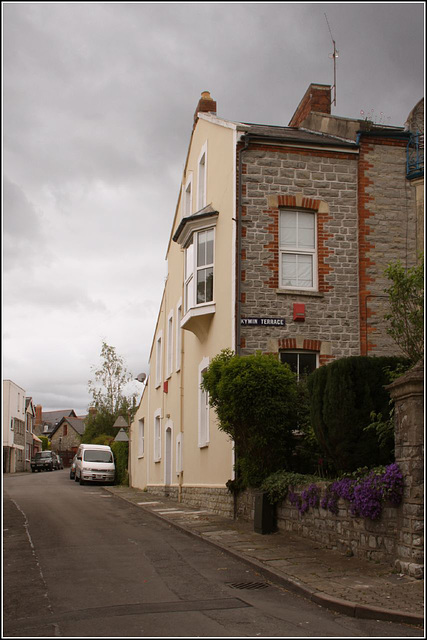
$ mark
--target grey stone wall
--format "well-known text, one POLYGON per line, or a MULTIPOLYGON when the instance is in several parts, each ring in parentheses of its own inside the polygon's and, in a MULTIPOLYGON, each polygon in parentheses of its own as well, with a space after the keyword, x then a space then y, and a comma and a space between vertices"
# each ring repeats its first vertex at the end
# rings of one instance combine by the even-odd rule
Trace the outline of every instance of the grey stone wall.
POLYGON ((376 143, 368 142, 364 147, 364 166, 363 177, 366 182, 364 193, 368 200, 366 206, 369 212, 366 222, 369 232, 360 237, 366 248, 361 251, 361 264, 368 280, 366 284, 368 295, 365 304, 368 311, 367 323, 369 348, 367 355, 397 354, 398 350, 385 331, 384 315, 388 310, 388 301, 384 291, 390 283, 383 273, 389 263, 399 260, 406 266, 413 266, 416 262, 416 209, 414 191, 406 178, 406 148, 402 146, 394 146, 376 143))
MULTIPOLYGON (((311 539, 328 548, 374 561, 388 562, 400 572, 421 579, 424 574, 424 367, 421 363, 388 387, 395 402, 395 459, 404 477, 404 492, 402 502, 398 507, 386 506, 378 521, 353 516, 346 500, 339 500, 337 516, 322 508, 310 508, 303 516, 287 499, 277 506, 277 523, 279 530, 290 531, 311 539)), ((254 492, 248 490, 239 496, 237 513, 240 518, 250 521, 254 520, 254 492)), ((318 482, 318 486, 324 490, 325 483, 318 482)), ((294 491, 298 493, 303 489, 296 487, 294 491)))
POLYGON ((398 513, 397 531, 396 566, 401 572, 419 577, 423 575, 424 559, 424 362, 420 363, 388 387, 395 404, 395 458, 404 475, 405 481, 404 498, 398 513))
MULTIPOLYGON (((195 508, 206 509, 212 512, 225 517, 233 518, 234 512, 234 499, 226 487, 221 488, 201 487, 192 486, 194 487, 182 487, 181 496, 182 503, 195 508)), ((163 487, 148 485, 147 490, 152 496, 168 496, 179 501, 179 489, 177 486, 163 487)))
POLYGON ((278 352, 278 339, 297 337, 320 340, 333 346, 333 357, 357 355, 359 351, 358 298, 357 217, 357 159, 336 156, 324 157, 264 150, 256 150, 243 153, 246 172, 243 176, 244 191, 242 224, 245 229, 242 244, 244 255, 242 266, 244 277, 241 290, 244 296, 241 312, 242 317, 269 316, 286 317, 286 328, 241 327, 241 336, 244 340, 242 354, 247 354, 259 349, 263 351, 278 352), (313 293, 284 292, 267 284, 272 274, 270 266, 275 257, 271 247, 277 240, 269 229, 272 223, 271 212, 272 195, 299 195, 325 201, 329 207, 328 219, 323 230, 326 236, 324 243, 328 254, 324 259, 329 272, 324 276, 328 291, 313 293), (293 322, 293 306, 294 302, 306 304, 306 318, 304 322, 293 322))

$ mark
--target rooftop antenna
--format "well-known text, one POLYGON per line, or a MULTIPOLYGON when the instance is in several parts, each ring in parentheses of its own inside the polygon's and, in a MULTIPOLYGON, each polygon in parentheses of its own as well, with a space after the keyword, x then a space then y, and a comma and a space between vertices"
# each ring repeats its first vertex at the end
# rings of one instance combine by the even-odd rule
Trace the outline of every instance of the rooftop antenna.
POLYGON ((333 38, 331 30, 326 13, 324 13, 333 45, 333 53, 328 56, 333 59, 334 69, 334 83, 332 89, 333 87, 333 99, 330 103, 336 106, 336 60, 338 57, 339 52, 336 48, 336 44, 334 39, 333 38))

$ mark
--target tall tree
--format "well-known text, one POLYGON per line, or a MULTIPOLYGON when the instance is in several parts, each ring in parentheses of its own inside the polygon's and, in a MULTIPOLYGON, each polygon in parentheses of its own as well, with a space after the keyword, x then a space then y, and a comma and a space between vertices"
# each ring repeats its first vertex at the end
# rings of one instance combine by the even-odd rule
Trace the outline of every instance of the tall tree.
POLYGON ((102 362, 98 369, 92 365, 92 369, 94 376, 94 380, 89 380, 88 383, 89 392, 93 399, 91 405, 98 410, 105 410, 112 415, 117 412, 125 400, 130 405, 134 404, 133 399, 137 397, 135 393, 127 396, 123 393, 126 386, 132 379, 132 374, 127 371, 123 358, 117 354, 115 347, 109 345, 103 340, 100 356, 102 362))
POLYGON ((93 396, 89 407, 97 411, 90 411, 85 421, 85 431, 82 438, 82 442, 87 443, 102 442, 106 444, 117 435, 117 429, 113 427, 116 420, 119 415, 131 420, 136 410, 136 393, 126 394, 126 386, 133 378, 132 374, 127 371, 123 358, 118 355, 115 348, 103 341, 100 355, 101 363, 99 367, 93 366, 94 380, 88 380, 89 393, 93 396))

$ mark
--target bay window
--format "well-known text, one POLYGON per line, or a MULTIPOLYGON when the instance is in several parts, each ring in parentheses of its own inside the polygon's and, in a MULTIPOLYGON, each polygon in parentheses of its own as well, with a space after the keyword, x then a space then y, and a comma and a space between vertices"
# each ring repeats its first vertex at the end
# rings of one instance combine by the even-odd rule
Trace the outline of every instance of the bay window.
POLYGON ((185 251, 185 312, 195 306, 211 302, 213 301, 213 281, 214 259, 214 228, 199 231, 194 233, 185 251))

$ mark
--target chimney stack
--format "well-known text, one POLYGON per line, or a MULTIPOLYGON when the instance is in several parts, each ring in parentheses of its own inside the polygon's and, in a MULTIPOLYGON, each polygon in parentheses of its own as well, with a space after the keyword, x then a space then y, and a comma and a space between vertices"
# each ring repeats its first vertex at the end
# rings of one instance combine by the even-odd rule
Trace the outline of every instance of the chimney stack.
POLYGON ((203 91, 199 100, 194 116, 194 124, 197 120, 198 114, 199 112, 210 113, 216 114, 216 108, 217 110, 216 102, 212 99, 209 91, 203 91))
POLYGON ((42 405, 36 405, 35 409, 36 411, 35 421, 35 425, 39 425, 42 424, 42 405))
POLYGON ((297 127, 313 112, 323 113, 329 115, 331 112, 331 86, 329 85, 310 84, 304 96, 300 102, 288 126, 293 127, 297 127))

